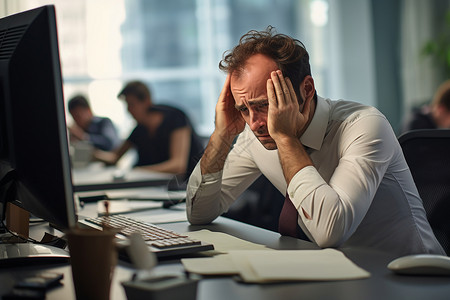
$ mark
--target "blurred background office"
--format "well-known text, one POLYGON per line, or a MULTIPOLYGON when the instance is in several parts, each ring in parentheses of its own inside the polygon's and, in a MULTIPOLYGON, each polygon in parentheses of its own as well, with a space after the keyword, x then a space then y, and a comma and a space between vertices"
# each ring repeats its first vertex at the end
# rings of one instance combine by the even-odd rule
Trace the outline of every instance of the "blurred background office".
POLYGON ((395 130, 399 131, 404 114, 420 103, 430 100, 435 90, 449 75, 449 54, 439 61, 439 47, 450 47, 450 0, 184 0, 56 0, 3 0, 0 4, 0 16, 47 4, 56 5, 65 98, 69 99, 76 93, 83 93, 92 100, 91 107, 100 115, 108 116, 119 128, 121 137, 125 138, 135 124, 121 101, 113 101, 124 82, 137 78, 147 83, 153 91, 156 99, 174 104, 186 112, 201 135, 208 136, 213 129, 214 109, 224 78, 217 66, 224 51, 234 47, 241 35, 252 29, 261 30, 272 24, 279 32, 294 36, 304 42, 312 58, 312 71, 319 94, 328 98, 353 100, 376 106, 387 116, 395 130))

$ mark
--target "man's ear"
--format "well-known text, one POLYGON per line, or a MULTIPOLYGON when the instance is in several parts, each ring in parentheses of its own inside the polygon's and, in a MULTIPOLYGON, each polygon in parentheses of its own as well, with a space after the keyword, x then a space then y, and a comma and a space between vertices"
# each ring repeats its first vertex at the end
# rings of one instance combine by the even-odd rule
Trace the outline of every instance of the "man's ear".
POLYGON ((300 84, 300 95, 303 101, 304 102, 300 104, 300 112, 304 111, 303 110, 303 107, 306 101, 311 101, 315 94, 315 89, 314 82, 313 78, 309 75, 308 74, 300 84))
POLYGON ((301 83, 300 86, 300 93, 303 99, 306 101, 313 97, 314 97, 315 91, 315 87, 313 78, 309 75, 307 75, 301 83))

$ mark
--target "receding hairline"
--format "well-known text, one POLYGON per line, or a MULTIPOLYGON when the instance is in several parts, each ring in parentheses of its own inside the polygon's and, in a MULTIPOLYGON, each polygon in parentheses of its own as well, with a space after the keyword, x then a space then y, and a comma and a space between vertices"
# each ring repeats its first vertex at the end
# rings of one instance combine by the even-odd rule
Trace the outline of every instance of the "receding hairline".
POLYGON ((249 65, 252 62, 248 62, 251 60, 256 58, 254 57, 260 56, 264 57, 270 63, 274 65, 270 66, 268 64, 264 65, 267 66, 267 70, 272 69, 268 74, 273 71, 280 69, 280 67, 278 63, 271 57, 263 53, 255 53, 248 57, 241 66, 233 70, 230 70, 230 75, 238 80, 242 79, 242 76, 245 70, 248 69, 249 65))

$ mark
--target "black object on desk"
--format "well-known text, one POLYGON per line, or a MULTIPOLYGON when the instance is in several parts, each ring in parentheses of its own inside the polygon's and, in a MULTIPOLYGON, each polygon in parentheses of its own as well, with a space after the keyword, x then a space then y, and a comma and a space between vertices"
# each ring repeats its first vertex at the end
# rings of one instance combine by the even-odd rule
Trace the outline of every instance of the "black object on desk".
POLYGON ((13 299, 45 299, 46 291, 57 286, 61 285, 61 281, 64 277, 62 273, 48 272, 43 272, 37 274, 34 276, 24 278, 20 280, 15 284, 13 289, 7 294, 2 296, 2 299, 6 300, 13 299))
POLYGON ((161 277, 157 277, 140 280, 134 280, 123 282, 122 284, 125 290, 128 300, 152 299, 153 300, 170 300, 174 299, 195 300, 197 295, 198 279, 193 279, 182 276, 163 276, 161 277))

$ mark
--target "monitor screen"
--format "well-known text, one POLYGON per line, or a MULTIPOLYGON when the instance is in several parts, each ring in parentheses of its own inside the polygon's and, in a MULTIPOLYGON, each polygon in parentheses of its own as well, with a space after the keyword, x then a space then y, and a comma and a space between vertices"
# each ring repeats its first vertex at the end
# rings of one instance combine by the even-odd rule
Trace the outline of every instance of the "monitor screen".
POLYGON ((59 228, 66 229, 74 226, 76 222, 69 155, 61 72, 60 65, 55 12, 54 6, 46 6, 9 16, 0 19, 0 198, 4 207, 6 202, 12 202, 37 217, 44 219, 59 228))

